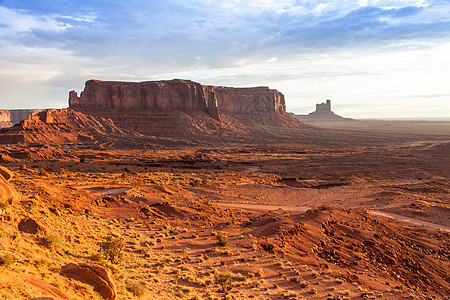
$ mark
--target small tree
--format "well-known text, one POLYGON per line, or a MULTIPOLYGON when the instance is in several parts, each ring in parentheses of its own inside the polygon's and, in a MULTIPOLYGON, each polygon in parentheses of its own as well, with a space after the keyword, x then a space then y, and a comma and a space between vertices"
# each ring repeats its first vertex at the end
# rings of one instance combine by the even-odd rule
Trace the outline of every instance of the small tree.
POLYGON ((122 239, 118 237, 115 237, 111 235, 110 235, 106 237, 106 239, 100 245, 100 251, 105 258, 113 263, 118 263, 123 254, 124 247, 124 243, 122 239))

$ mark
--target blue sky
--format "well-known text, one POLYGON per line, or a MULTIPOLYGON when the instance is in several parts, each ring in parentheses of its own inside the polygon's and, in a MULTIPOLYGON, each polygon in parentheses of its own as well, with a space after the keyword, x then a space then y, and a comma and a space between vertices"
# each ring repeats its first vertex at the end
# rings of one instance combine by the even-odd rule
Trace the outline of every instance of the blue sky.
POLYGON ((29 108, 66 107, 69 90, 81 92, 87 79, 139 81, 180 78, 193 80, 204 84, 234 86, 268 86, 285 93, 288 110, 297 113, 308 113, 315 109, 315 103, 331 99, 335 113, 354 118, 381 118, 450 117, 450 0, 342 0, 338 1, 304 0, 200 0, 196 1, 180 0, 157 1, 125 0, 96 1, 92 0, 0 0, 0 108, 29 108))

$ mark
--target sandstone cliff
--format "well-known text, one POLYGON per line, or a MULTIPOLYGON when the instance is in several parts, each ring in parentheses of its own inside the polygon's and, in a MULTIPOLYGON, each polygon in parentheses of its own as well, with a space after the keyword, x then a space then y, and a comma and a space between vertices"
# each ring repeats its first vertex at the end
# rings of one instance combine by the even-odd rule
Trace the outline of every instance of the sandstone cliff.
POLYGON ((107 82, 95 80, 87 81, 84 90, 79 97, 75 91, 71 91, 69 95, 69 107, 78 110, 99 110, 134 111, 171 112, 179 110, 184 112, 203 111, 209 114, 213 119, 220 120, 220 113, 285 113, 285 102, 283 94, 265 87, 247 88, 240 88, 205 86, 195 82, 179 79, 167 81, 156 81, 136 83, 126 82, 107 82))

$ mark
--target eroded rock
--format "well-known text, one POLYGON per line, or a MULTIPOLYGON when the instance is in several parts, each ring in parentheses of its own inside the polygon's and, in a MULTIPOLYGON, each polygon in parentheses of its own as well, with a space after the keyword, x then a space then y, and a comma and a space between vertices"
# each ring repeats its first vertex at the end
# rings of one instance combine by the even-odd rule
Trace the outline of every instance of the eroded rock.
POLYGON ((11 202, 15 202, 20 200, 20 195, 8 181, 12 179, 13 177, 13 173, 9 170, 6 168, 0 166, 0 202, 4 202, 6 201, 11 202))
POLYGON ((115 299, 117 295, 116 288, 113 280, 108 270, 104 267, 100 265, 91 263, 81 263, 79 264, 69 264, 61 268, 61 275, 86 283, 93 286, 96 291, 105 299, 110 300, 115 299))

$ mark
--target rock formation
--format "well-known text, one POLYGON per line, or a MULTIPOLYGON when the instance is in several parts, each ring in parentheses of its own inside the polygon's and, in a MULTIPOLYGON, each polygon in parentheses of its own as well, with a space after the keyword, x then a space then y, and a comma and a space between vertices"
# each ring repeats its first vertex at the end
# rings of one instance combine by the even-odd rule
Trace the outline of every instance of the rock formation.
POLYGON ((86 82, 84 91, 78 96, 74 90, 69 93, 69 107, 77 111, 111 119, 117 125, 122 128, 131 130, 148 136, 181 137, 189 138, 201 135, 229 135, 245 134, 252 128, 264 126, 296 128, 300 128, 304 125, 286 113, 286 109, 284 96, 279 92, 266 87, 244 88, 205 86, 192 81, 175 79, 168 81, 154 81, 137 83, 90 80, 86 82))
POLYGON ((41 109, 20 109, 16 110, 0 110, 0 128, 5 128, 10 127, 21 122, 22 121, 26 119, 30 116, 34 115, 42 111, 41 109))
POLYGON ((317 103, 316 106, 316 111, 312 113, 308 114, 311 116, 312 115, 316 115, 327 116, 333 114, 334 114, 331 110, 331 102, 330 100, 326 100, 326 102, 322 103, 317 103))
POLYGON ((338 115, 334 113, 331 109, 331 100, 326 100, 325 102, 316 104, 316 110, 308 115, 294 115, 297 119, 303 122, 310 124, 320 125, 321 123, 325 123, 329 124, 335 122, 339 122, 354 121, 350 118, 345 118, 338 115))
POLYGON ((125 82, 107 82, 95 80, 87 81, 84 89, 79 98, 75 91, 71 91, 69 95, 69 107, 76 110, 128 111, 174 112, 178 110, 185 112, 203 111, 216 120, 220 121, 220 113, 285 113, 285 102, 283 94, 265 87, 249 88, 240 88, 205 86, 192 81, 175 79, 168 81, 154 81, 137 83, 125 82))

